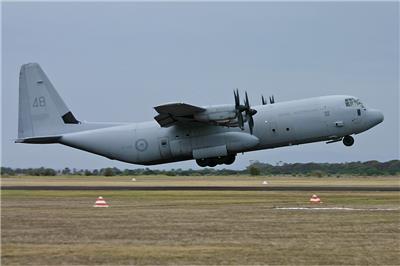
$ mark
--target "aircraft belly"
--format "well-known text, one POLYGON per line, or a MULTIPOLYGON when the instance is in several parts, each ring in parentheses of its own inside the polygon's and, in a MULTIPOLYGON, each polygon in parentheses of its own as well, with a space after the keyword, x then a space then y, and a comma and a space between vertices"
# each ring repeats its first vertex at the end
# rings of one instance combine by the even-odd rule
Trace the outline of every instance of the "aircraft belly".
MULTIPOLYGON (((229 130, 223 131, 219 130, 216 132, 211 130, 207 135, 207 131, 197 131, 193 130, 188 132, 183 129, 176 128, 172 128, 167 131, 160 134, 164 137, 158 137, 158 152, 151 153, 151 155, 146 157, 147 161, 167 160, 172 161, 178 158, 190 159, 199 157, 213 157, 224 156, 228 154, 233 154, 251 149, 258 145, 259 139, 255 136, 242 132, 233 132, 229 130), (220 151, 225 150, 225 152, 220 151)), ((143 161, 144 157, 140 157, 142 163, 143 161)))
POLYGON ((156 161, 162 159, 160 152, 159 144, 161 140, 159 138, 156 132, 156 128, 136 128, 135 135, 133 139, 133 145, 136 156, 134 158, 135 162, 140 164, 145 163, 149 161, 156 161))
POLYGON ((191 138, 186 138, 182 139, 178 139, 170 141, 171 155, 174 157, 185 156, 183 157, 189 156, 189 158, 192 154, 192 143, 191 138))
POLYGON ((133 128, 107 128, 109 129, 92 130, 76 133, 66 134, 61 137, 60 143, 82 150, 97 154, 109 158, 128 162, 132 162, 132 153, 134 153, 134 148, 132 144, 133 128))

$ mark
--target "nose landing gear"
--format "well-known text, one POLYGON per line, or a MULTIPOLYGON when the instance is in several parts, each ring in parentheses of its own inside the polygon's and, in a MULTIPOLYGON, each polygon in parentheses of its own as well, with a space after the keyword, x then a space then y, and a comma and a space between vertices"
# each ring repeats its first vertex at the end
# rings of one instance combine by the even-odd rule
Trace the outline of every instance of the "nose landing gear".
POLYGON ((228 155, 228 156, 212 158, 198 159, 196 159, 196 163, 201 167, 207 167, 205 166, 214 167, 219 164, 224 164, 228 165, 232 164, 235 160, 235 156, 237 155, 228 155))
POLYGON ((346 146, 352 146, 354 143, 354 138, 348 135, 344 137, 343 138, 343 144, 346 146))

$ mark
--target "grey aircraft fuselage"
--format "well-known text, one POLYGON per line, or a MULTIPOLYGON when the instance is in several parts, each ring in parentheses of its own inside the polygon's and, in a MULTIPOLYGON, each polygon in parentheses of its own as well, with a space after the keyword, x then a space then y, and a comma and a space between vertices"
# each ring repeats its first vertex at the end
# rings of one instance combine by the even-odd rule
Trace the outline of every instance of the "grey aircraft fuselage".
POLYGON ((347 146, 351 146, 355 140, 350 135, 358 134, 371 128, 383 121, 383 114, 377 110, 366 108, 356 97, 343 95, 325 96, 292 101, 266 104, 251 107, 239 104, 239 94, 235 95, 236 105, 228 105, 200 107, 180 103, 168 104, 155 107, 159 114, 154 121, 139 123, 94 123, 78 121, 67 107, 39 65, 34 62, 21 66, 19 92, 19 112, 18 143, 28 143, 41 144, 58 143, 124 162, 143 165, 151 165, 195 159, 200 166, 213 166, 224 163, 231 164, 235 159, 236 154, 258 150, 323 141, 333 142, 342 141, 347 146), (242 111, 246 114, 243 122, 242 111), (253 114, 248 117, 247 112, 253 114))
POLYGON ((93 130, 66 134, 62 136, 60 143, 79 149, 98 154, 108 158, 135 164, 150 165, 193 159, 193 150, 218 146, 229 145, 230 138, 225 137, 226 134, 239 134, 232 137, 232 142, 236 141, 243 142, 244 147, 231 151, 232 153, 252 151, 322 141, 327 141, 341 137, 360 133, 369 129, 382 121, 383 117, 379 111, 360 107, 346 107, 345 99, 355 97, 338 95, 314 98, 263 105, 251 107, 258 111, 254 118, 255 123, 253 135, 249 135, 249 129, 242 130, 238 128, 205 125, 161 127, 154 121, 140 123, 126 124, 93 130))

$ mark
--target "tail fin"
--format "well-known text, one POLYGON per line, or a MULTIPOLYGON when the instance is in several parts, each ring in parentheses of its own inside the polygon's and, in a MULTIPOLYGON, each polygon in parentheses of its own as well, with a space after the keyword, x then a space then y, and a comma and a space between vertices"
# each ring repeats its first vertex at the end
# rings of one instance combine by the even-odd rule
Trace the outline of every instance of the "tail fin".
POLYGON ((37 62, 28 64, 22 65, 20 72, 19 83, 19 116, 18 139, 26 138, 38 136, 45 136, 56 135, 64 132, 65 130, 66 124, 78 124, 80 123, 74 116, 63 101, 37 62))

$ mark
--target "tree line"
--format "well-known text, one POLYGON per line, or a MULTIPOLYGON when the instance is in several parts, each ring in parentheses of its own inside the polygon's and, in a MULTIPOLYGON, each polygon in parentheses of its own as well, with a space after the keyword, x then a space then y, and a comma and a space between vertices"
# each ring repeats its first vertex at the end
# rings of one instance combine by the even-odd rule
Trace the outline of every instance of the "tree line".
POLYGON ((206 168, 197 170, 191 169, 154 170, 149 168, 127 169, 122 170, 115 167, 111 167, 91 170, 87 169, 65 168, 60 170, 56 169, 42 167, 38 168, 19 168, 1 167, 1 176, 8 176, 22 175, 45 176, 67 175, 98 176, 128 176, 151 175, 184 176, 207 176, 246 175, 281 175, 304 176, 315 176, 319 177, 328 176, 354 175, 359 176, 392 175, 400 175, 400 160, 392 160, 385 162, 374 161, 360 162, 336 163, 283 163, 275 165, 256 161, 252 163, 244 169, 240 170, 206 168))

